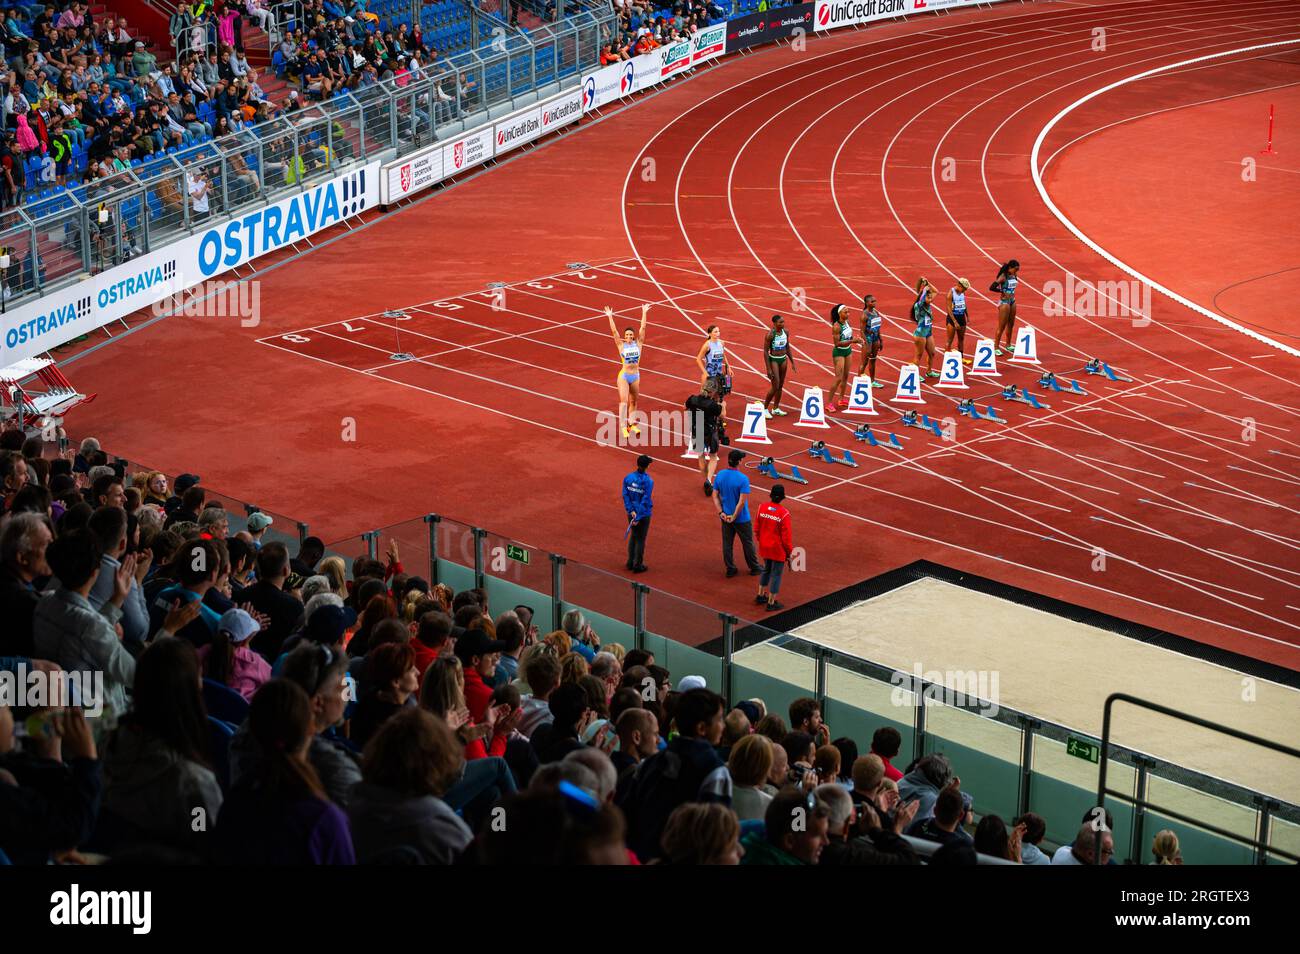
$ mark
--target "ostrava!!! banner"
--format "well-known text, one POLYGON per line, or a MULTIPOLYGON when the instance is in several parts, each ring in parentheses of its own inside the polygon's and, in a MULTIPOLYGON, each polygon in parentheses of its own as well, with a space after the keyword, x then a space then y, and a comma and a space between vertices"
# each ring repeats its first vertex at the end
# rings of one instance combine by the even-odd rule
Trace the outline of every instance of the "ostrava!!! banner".
POLYGON ((303 239, 374 206, 379 198, 379 165, 377 161, 266 206, 242 211, 238 218, 213 221, 184 238, 20 306, 0 317, 0 367, 39 355, 74 338, 179 293, 193 285, 303 239))
POLYGON ((725 50, 730 53, 753 46, 788 38, 801 31, 805 33, 812 31, 816 4, 811 2, 790 5, 731 19, 726 24, 727 37, 725 50))

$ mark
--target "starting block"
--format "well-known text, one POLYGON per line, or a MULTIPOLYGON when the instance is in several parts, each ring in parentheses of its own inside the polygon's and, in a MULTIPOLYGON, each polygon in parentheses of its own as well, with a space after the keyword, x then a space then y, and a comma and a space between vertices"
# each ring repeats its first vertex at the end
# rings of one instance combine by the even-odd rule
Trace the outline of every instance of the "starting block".
POLYGON ((810 457, 832 464, 840 464, 856 468, 858 465, 847 448, 842 458, 836 458, 822 440, 812 444, 809 450, 810 457))
POLYGON ((967 399, 960 402, 957 407, 958 413, 975 419, 995 421, 1001 423, 1008 423, 1005 419, 999 417, 993 405, 988 405, 986 412, 981 412, 972 399, 967 399))
POLYGON ((1038 385, 1059 393, 1068 393, 1080 395, 1086 395, 1087 393, 1078 383, 1076 380, 1071 379, 1068 387, 1062 387, 1053 372, 1044 372, 1038 381, 1038 385))
POLYGON ((871 430, 869 426, 864 424, 854 431, 853 435, 857 440, 866 442, 873 447, 889 447, 896 450, 904 450, 903 446, 894 433, 890 432, 888 442, 883 442, 879 441, 871 430))
POLYGON ((780 474, 773 457, 766 457, 758 464, 758 472, 762 475, 773 479, 793 482, 805 485, 809 483, 799 472, 797 466, 792 465, 792 474, 780 474))
POLYGON ((927 415, 919 414, 915 411, 909 411, 902 414, 900 422, 903 426, 916 428, 928 431, 939 437, 943 437, 943 432, 938 422, 929 419, 927 415))
POLYGON ((1099 359, 1093 358, 1088 361, 1084 367, 1085 372, 1091 375, 1101 375, 1112 381, 1133 382, 1134 379, 1118 374, 1111 369, 1107 364, 1099 359))
POLYGON ((1004 400, 1027 404, 1036 409, 1048 408, 1052 405, 1041 402, 1032 394, 1025 389, 1018 389, 1013 385, 1007 385, 999 395, 1004 400))

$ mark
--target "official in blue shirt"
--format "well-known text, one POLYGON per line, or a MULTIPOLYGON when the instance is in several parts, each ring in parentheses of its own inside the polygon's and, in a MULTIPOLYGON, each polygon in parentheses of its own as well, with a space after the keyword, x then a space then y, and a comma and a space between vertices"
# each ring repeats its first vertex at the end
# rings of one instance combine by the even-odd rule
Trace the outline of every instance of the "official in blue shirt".
POLYGON ((728 467, 716 475, 713 483, 715 504, 722 527, 722 548, 727 577, 734 577, 738 571, 733 560, 734 540, 738 536, 741 541, 743 553, 751 576, 760 574, 762 567, 756 553, 750 513, 747 504, 747 499, 751 489, 749 479, 737 466, 746 454, 741 450, 732 450, 728 457, 728 467))
POLYGON ((645 473, 652 460, 648 455, 640 455, 637 460, 637 469, 624 478, 622 486, 623 505, 630 524, 625 535, 628 541, 626 569, 636 573, 646 572, 647 568, 644 564, 644 550, 653 508, 652 496, 654 481, 645 473))

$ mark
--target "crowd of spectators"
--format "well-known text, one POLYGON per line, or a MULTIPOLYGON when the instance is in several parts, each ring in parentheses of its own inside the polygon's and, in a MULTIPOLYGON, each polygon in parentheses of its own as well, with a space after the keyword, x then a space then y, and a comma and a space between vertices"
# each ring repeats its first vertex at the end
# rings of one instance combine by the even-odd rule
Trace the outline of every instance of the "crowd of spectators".
POLYGON ((605 66, 688 38, 696 31, 728 16, 729 4, 725 6, 716 0, 677 0, 660 8, 651 0, 611 0, 617 19, 617 35, 608 43, 603 45, 600 56, 600 65, 605 66))
MULTIPOLYGON (((37 436, 0 432, 0 671, 47 684, 45 700, 13 697, 0 706, 0 858, 20 863, 60 862, 430 864, 579 863, 905 865, 921 863, 917 839, 937 844, 929 863, 974 864, 977 852, 1023 864, 1104 864, 1114 850, 1107 824, 1098 860, 1096 810, 1084 819, 1077 840, 1047 856, 1042 818, 972 817, 972 801, 943 755, 930 754, 898 769, 901 735, 888 725, 875 732, 864 755, 851 737, 834 737, 815 698, 796 699, 780 714, 754 698, 730 706, 697 675, 671 673, 648 651, 603 643, 579 609, 569 610, 554 631, 542 632, 531 606, 490 607, 482 588, 457 592, 408 573, 393 542, 382 561, 362 556, 347 564, 312 536, 291 548, 269 536, 274 518, 254 511, 239 531, 194 474, 127 473, 91 439, 55 457, 37 436), (92 673, 103 683, 82 679, 80 700, 57 699, 51 687, 61 674, 92 673)), ((1154 847, 1162 863, 1181 863, 1176 837, 1162 831, 1154 847)))
MULTIPOLYGON (((124 17, 93 17, 85 3, 67 3, 7 9, 4 30, 7 70, 4 86, 0 192, 5 206, 22 202, 28 183, 27 167, 36 161, 35 180, 43 186, 64 186, 84 182, 93 188, 111 186, 133 162, 209 140, 283 114, 279 105, 270 102, 241 50, 231 46, 214 47, 208 56, 188 57, 178 70, 167 49, 148 48, 124 17)), ((219 1, 204 14, 238 25, 245 8, 219 1)))

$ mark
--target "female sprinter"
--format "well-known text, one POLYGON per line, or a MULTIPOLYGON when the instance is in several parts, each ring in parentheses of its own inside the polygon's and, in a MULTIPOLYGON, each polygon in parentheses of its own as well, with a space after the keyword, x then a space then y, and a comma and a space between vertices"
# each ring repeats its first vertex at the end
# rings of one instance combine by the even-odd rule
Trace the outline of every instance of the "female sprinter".
POLYGON ((706 330, 707 337, 697 354, 696 362, 701 374, 701 389, 704 390, 709 380, 714 379, 722 411, 720 422, 721 434, 720 438, 723 444, 731 443, 726 436, 726 395, 731 392, 727 380, 730 375, 730 370, 719 326, 711 324, 706 330))
POLYGON ((639 332, 635 332, 631 326, 625 327, 621 339, 615 323, 613 308, 606 305, 605 310, 613 337, 621 359, 621 367, 615 383, 619 392, 619 414, 623 424, 622 433, 625 438, 629 436, 629 432, 640 434, 639 428, 632 417, 635 413, 639 395, 639 381, 641 352, 644 342, 647 321, 650 305, 646 302, 642 307, 642 317, 639 332))
POLYGON ((945 352, 953 350, 954 338, 957 343, 957 349, 966 365, 972 362, 965 355, 964 346, 967 323, 967 309, 965 295, 971 284, 966 278, 959 278, 956 286, 949 289, 948 296, 949 311, 946 323, 948 334, 945 352))
POLYGON ((919 368, 922 363, 922 357, 926 359, 926 370, 925 377, 938 377, 939 373, 933 370, 933 364, 935 353, 932 330, 933 321, 931 306, 937 290, 926 278, 920 277, 916 286, 916 297, 911 309, 912 317, 917 326, 914 331, 915 355, 915 363, 919 368))
POLYGON ((764 416, 770 420, 773 416, 785 416, 786 412, 779 407, 787 374, 787 364, 790 371, 794 369, 794 361, 787 332, 782 315, 773 315, 771 320, 772 328, 766 335, 763 348, 766 368, 770 383, 770 388, 764 400, 764 416))
POLYGON ((834 306, 831 311, 832 333, 832 355, 835 379, 826 401, 826 410, 847 408, 849 403, 847 394, 849 382, 850 361, 854 345, 861 343, 861 339, 854 334, 847 305, 839 304, 834 306), (842 404, 837 403, 836 393, 839 393, 842 404))
POLYGON ((999 292, 1001 297, 998 306, 998 326, 994 343, 997 354, 1014 354, 1014 325, 1016 317, 1015 293, 1018 283, 1019 262, 1013 259, 1002 265, 994 282, 990 287, 990 291, 999 292), (1006 339, 1005 353, 1001 345, 1004 331, 1006 339))
POLYGON ((861 367, 858 372, 859 377, 869 369, 872 388, 882 388, 884 385, 876 379, 876 366, 877 356, 884 346, 881 335, 882 323, 882 315, 877 311, 875 295, 864 295, 863 303, 862 328, 864 345, 861 367))

